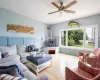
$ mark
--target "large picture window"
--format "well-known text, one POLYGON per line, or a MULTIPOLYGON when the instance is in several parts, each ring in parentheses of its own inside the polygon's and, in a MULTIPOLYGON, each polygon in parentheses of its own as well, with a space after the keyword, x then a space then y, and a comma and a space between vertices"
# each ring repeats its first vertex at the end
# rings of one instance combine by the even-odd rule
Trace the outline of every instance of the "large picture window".
POLYGON ((68 46, 69 46, 82 47, 83 45, 83 37, 84 33, 83 29, 78 29, 76 30, 68 30, 68 42, 67 40, 68 46))
POLYGON ((97 28, 93 27, 87 27, 85 28, 79 28, 75 29, 77 28, 73 29, 75 28, 64 30, 63 30, 60 32, 61 38, 60 42, 61 40, 60 44, 61 42, 61 46, 68 46, 73 47, 86 48, 91 48, 89 49, 95 48, 95 32, 96 30, 95 29, 97 28))

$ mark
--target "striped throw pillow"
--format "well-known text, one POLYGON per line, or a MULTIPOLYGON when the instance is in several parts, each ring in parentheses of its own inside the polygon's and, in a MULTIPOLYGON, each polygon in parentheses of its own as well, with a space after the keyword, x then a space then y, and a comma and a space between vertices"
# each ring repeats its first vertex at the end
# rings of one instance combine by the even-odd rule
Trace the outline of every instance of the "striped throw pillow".
POLYGON ((27 80, 27 79, 23 77, 19 77, 13 76, 6 74, 1 74, 0 76, 0 80, 27 80))

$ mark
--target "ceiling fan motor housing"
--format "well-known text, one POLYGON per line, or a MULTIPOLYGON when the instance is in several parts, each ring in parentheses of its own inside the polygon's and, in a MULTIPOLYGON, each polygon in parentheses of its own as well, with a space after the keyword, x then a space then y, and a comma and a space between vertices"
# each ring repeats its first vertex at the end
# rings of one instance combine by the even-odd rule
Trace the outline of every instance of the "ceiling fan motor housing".
POLYGON ((64 6, 61 6, 61 8, 60 6, 58 10, 60 11, 64 10, 64 6))
POLYGON ((60 2, 60 6, 61 5, 58 10, 60 11, 64 10, 63 2, 60 2))

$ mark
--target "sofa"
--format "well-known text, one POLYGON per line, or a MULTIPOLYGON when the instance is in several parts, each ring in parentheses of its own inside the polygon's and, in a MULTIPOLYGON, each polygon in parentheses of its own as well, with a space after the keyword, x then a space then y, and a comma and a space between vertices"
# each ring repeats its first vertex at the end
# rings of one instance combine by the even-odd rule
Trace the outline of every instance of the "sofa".
POLYGON ((72 70, 67 67, 65 69, 65 80, 100 80, 100 70, 98 69, 97 69, 90 67, 82 62, 80 60, 78 63, 78 67, 72 70))
MULTIPOLYGON (((22 63, 28 62, 27 61, 26 57, 30 55, 31 53, 30 51, 29 53, 27 49, 28 45, 13 45, 11 46, 0 46, 0 57, 1 59, 1 54, 6 53, 4 52, 8 53, 9 57, 8 57, 4 59, 2 58, 0 61, 1 63, 2 61, 7 63, 8 62, 10 61, 10 57, 12 60, 12 57, 20 56, 19 57, 22 63)), ((34 51, 32 52, 33 54, 37 52, 38 51, 34 51)))
POLYGON ((13 45, 11 46, 0 46, 0 66, 8 66, 12 65, 17 64, 23 73, 26 79, 27 78, 29 80, 47 80, 47 77, 42 75, 38 77, 37 77, 30 71, 29 70, 24 64, 21 63, 24 62, 22 63, 27 62, 26 57, 27 56, 31 55, 30 54, 29 52, 26 52, 26 46, 25 45, 19 46, 13 45), (8 56, 4 58, 2 58, 2 54, 6 52, 7 53, 8 53, 9 56, 8 56))
POLYGON ((28 62, 27 61, 26 57, 30 55, 30 52, 27 51, 27 46, 25 45, 20 45, 16 46, 17 48, 17 53, 20 57, 22 63, 28 62))

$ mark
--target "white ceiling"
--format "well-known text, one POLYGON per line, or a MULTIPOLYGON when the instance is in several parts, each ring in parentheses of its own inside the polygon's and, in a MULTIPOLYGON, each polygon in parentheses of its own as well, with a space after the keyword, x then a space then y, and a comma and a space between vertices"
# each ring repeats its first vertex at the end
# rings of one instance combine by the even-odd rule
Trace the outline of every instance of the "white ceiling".
MULTIPOLYGON (((35 19, 39 21, 43 22, 47 24, 53 24, 62 22, 70 20, 79 18, 88 16, 98 14, 100 13, 100 0, 77 0, 77 4, 76 4, 73 6, 68 9, 70 9, 76 11, 76 13, 75 14, 71 14, 63 12, 61 13, 63 14, 57 13, 50 15, 47 14, 50 12, 55 11, 58 9, 56 8, 52 5, 51 6, 51 2, 55 2, 59 4, 59 0, 0 0, 0 7, 4 8, 11 11, 25 16, 30 18, 35 19)), ((66 5, 72 1, 73 0, 61 0, 65 3, 63 4, 66 5)))

